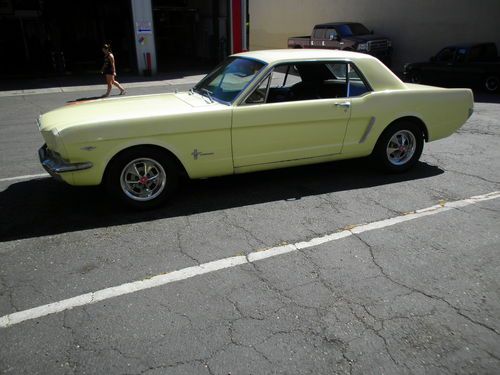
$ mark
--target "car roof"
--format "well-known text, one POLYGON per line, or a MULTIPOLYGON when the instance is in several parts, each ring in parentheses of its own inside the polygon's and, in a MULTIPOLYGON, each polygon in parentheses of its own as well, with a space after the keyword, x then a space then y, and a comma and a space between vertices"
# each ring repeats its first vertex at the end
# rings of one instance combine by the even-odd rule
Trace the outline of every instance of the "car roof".
POLYGON ((347 59, 354 62, 361 60, 365 60, 376 59, 369 55, 356 52, 339 50, 317 49, 277 49, 275 50, 262 50, 240 53, 232 56, 251 58, 270 64, 273 64, 279 62, 307 60, 341 59, 347 59))
POLYGON ((344 60, 353 62, 360 70, 375 91, 395 89, 405 89, 406 87, 402 81, 391 71, 377 59, 371 55, 348 51, 321 49, 280 49, 276 50, 261 50, 241 53, 231 56, 253 59, 272 65, 291 62, 299 62, 303 61, 308 62, 331 60, 344 60))

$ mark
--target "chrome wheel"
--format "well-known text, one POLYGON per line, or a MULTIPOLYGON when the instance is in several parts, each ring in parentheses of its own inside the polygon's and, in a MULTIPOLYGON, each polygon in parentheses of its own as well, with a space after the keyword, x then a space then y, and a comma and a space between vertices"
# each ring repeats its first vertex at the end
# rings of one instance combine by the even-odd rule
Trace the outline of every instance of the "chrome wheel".
POLYGON ((143 202, 153 200, 161 194, 165 188, 166 184, 166 174, 162 165, 158 162, 152 159, 146 158, 138 158, 126 164, 121 173, 120 178, 120 185, 125 195, 133 200, 143 202))
POLYGON ((415 153, 417 142, 415 136, 411 131, 405 130, 400 130, 392 136, 387 144, 386 151, 388 161, 392 164, 396 166, 401 166, 410 161, 415 153))

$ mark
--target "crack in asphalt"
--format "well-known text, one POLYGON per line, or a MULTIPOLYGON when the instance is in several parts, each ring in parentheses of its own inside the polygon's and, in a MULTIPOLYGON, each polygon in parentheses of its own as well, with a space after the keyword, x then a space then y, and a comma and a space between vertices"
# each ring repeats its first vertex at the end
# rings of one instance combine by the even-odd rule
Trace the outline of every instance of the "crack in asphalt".
POLYGON ((316 195, 316 199, 317 198, 323 202, 323 203, 316 206, 314 207, 316 208, 320 208, 326 204, 328 206, 336 213, 339 214, 341 213, 340 209, 337 206, 340 204, 334 200, 331 200, 329 196, 326 196, 322 194, 318 195, 316 195))
POLYGON ((397 216, 401 216, 402 214, 402 212, 391 208, 386 206, 381 203, 376 199, 369 196, 365 196, 366 200, 367 200, 372 203, 379 207, 380 207, 392 213, 397 216))
POLYGON ((455 170, 453 169, 443 167, 446 163, 437 156, 436 157, 437 152, 435 152, 431 154, 426 154, 425 153, 424 158, 428 157, 434 159, 436 163, 428 163, 431 165, 439 168, 446 172, 448 172, 477 179, 478 179, 485 182, 493 184, 500 184, 500 181, 493 180, 480 176, 473 174, 455 170))
POLYGON ((16 312, 20 311, 16 305, 15 306, 14 297, 14 292, 15 288, 10 286, 6 281, 5 276, 0 275, 0 282, 2 285, 2 291, 0 294, 0 296, 5 295, 7 296, 11 309, 15 312, 16 312))
POLYGON ((252 249, 256 247, 267 246, 264 242, 248 229, 241 225, 239 225, 233 221, 230 220, 228 212, 225 209, 221 212, 223 216, 223 221, 230 226, 234 228, 243 232, 248 246, 252 249), (250 240, 251 239, 253 239, 256 243, 257 244, 252 244, 250 240))
MULTIPOLYGON (((399 367, 399 363, 395 359, 389 349, 386 338, 376 329, 371 325, 366 322, 366 320, 357 315, 351 304, 359 306, 376 321, 380 321, 376 317, 372 315, 364 305, 346 299, 342 296, 337 296, 338 299, 345 303, 347 307, 351 312, 351 313, 366 329, 371 331, 383 341, 385 350, 389 357, 395 365, 399 367)), ((317 280, 334 295, 337 294, 333 287, 325 280, 321 276, 321 268, 309 255, 306 250, 298 250, 310 264, 315 268, 316 272, 317 280)), ((341 346, 341 353, 346 360, 350 368, 350 374, 353 370, 354 359, 349 359, 346 353, 347 349, 347 343, 337 338, 334 340, 336 340, 343 344, 341 346)), ((323 326, 323 338, 326 340, 330 340, 326 334, 326 326, 323 326)), ((405 368, 407 364, 402 363, 405 368)))
MULTIPOLYGON (((197 265, 200 265, 201 263, 198 259, 193 256, 184 248, 182 239, 182 235, 181 231, 177 231, 176 235, 177 239, 177 247, 179 250, 181 254, 190 259, 197 265)), ((183 218, 186 224, 186 226, 190 231, 191 225, 189 218, 189 217, 185 216, 183 218)))
POLYGON ((476 178, 485 182, 495 184, 500 184, 500 181, 492 180, 476 175, 463 172, 451 169, 446 169, 446 172, 449 172, 469 177, 476 178))
POLYGON ((460 129, 456 131, 456 133, 461 134, 482 135, 498 137, 500 134, 493 132, 476 130, 472 129, 460 129))
POLYGON ((378 263, 375 257, 372 246, 367 242, 358 234, 353 233, 353 236, 357 238, 361 242, 368 248, 371 256, 372 261, 377 267, 380 271, 382 275, 395 284, 399 286, 415 292, 420 294, 426 297, 431 299, 436 300, 443 302, 447 305, 458 314, 473 324, 478 325, 482 327, 495 334, 500 336, 500 332, 484 323, 476 320, 469 316, 463 313, 461 309, 455 306, 445 299, 445 298, 425 292, 416 288, 394 279, 389 275, 385 271, 382 266, 378 263))

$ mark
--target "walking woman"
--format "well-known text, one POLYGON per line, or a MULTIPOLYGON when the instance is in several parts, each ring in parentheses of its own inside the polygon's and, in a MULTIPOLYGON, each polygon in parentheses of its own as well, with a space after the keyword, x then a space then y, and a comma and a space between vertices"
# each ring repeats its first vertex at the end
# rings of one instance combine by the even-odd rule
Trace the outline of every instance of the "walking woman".
POLYGON ((111 50, 110 44, 103 44, 102 51, 104 55, 104 63, 102 68, 101 73, 105 75, 107 86, 107 92, 101 97, 109 97, 113 84, 120 90, 120 96, 126 93, 125 89, 121 86, 119 82, 115 80, 116 72, 115 64, 115 60, 111 50))

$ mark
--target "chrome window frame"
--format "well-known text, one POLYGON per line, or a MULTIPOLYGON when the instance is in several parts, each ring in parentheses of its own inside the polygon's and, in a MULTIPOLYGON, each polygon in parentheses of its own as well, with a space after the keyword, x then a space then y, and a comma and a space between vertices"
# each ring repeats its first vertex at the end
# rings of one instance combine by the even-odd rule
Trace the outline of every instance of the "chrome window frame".
MULTIPOLYGON (((273 71, 278 66, 288 64, 313 63, 346 63, 351 65, 367 88, 367 92, 358 96, 348 96, 341 98, 335 98, 338 99, 347 99, 361 97, 375 91, 370 84, 363 73, 351 59, 341 58, 336 59, 323 59, 301 60, 291 60, 279 61, 273 64, 267 64, 267 69, 263 68, 262 77, 251 81, 255 81, 251 87, 250 85, 243 91, 247 91, 244 93, 242 92, 238 99, 233 102, 233 107, 246 106, 256 106, 268 104, 275 104, 273 103, 245 103, 248 98, 273 71)), ((332 100, 330 99, 317 99, 320 100, 332 100)), ((266 95, 266 101, 269 88, 269 86, 266 95)))

